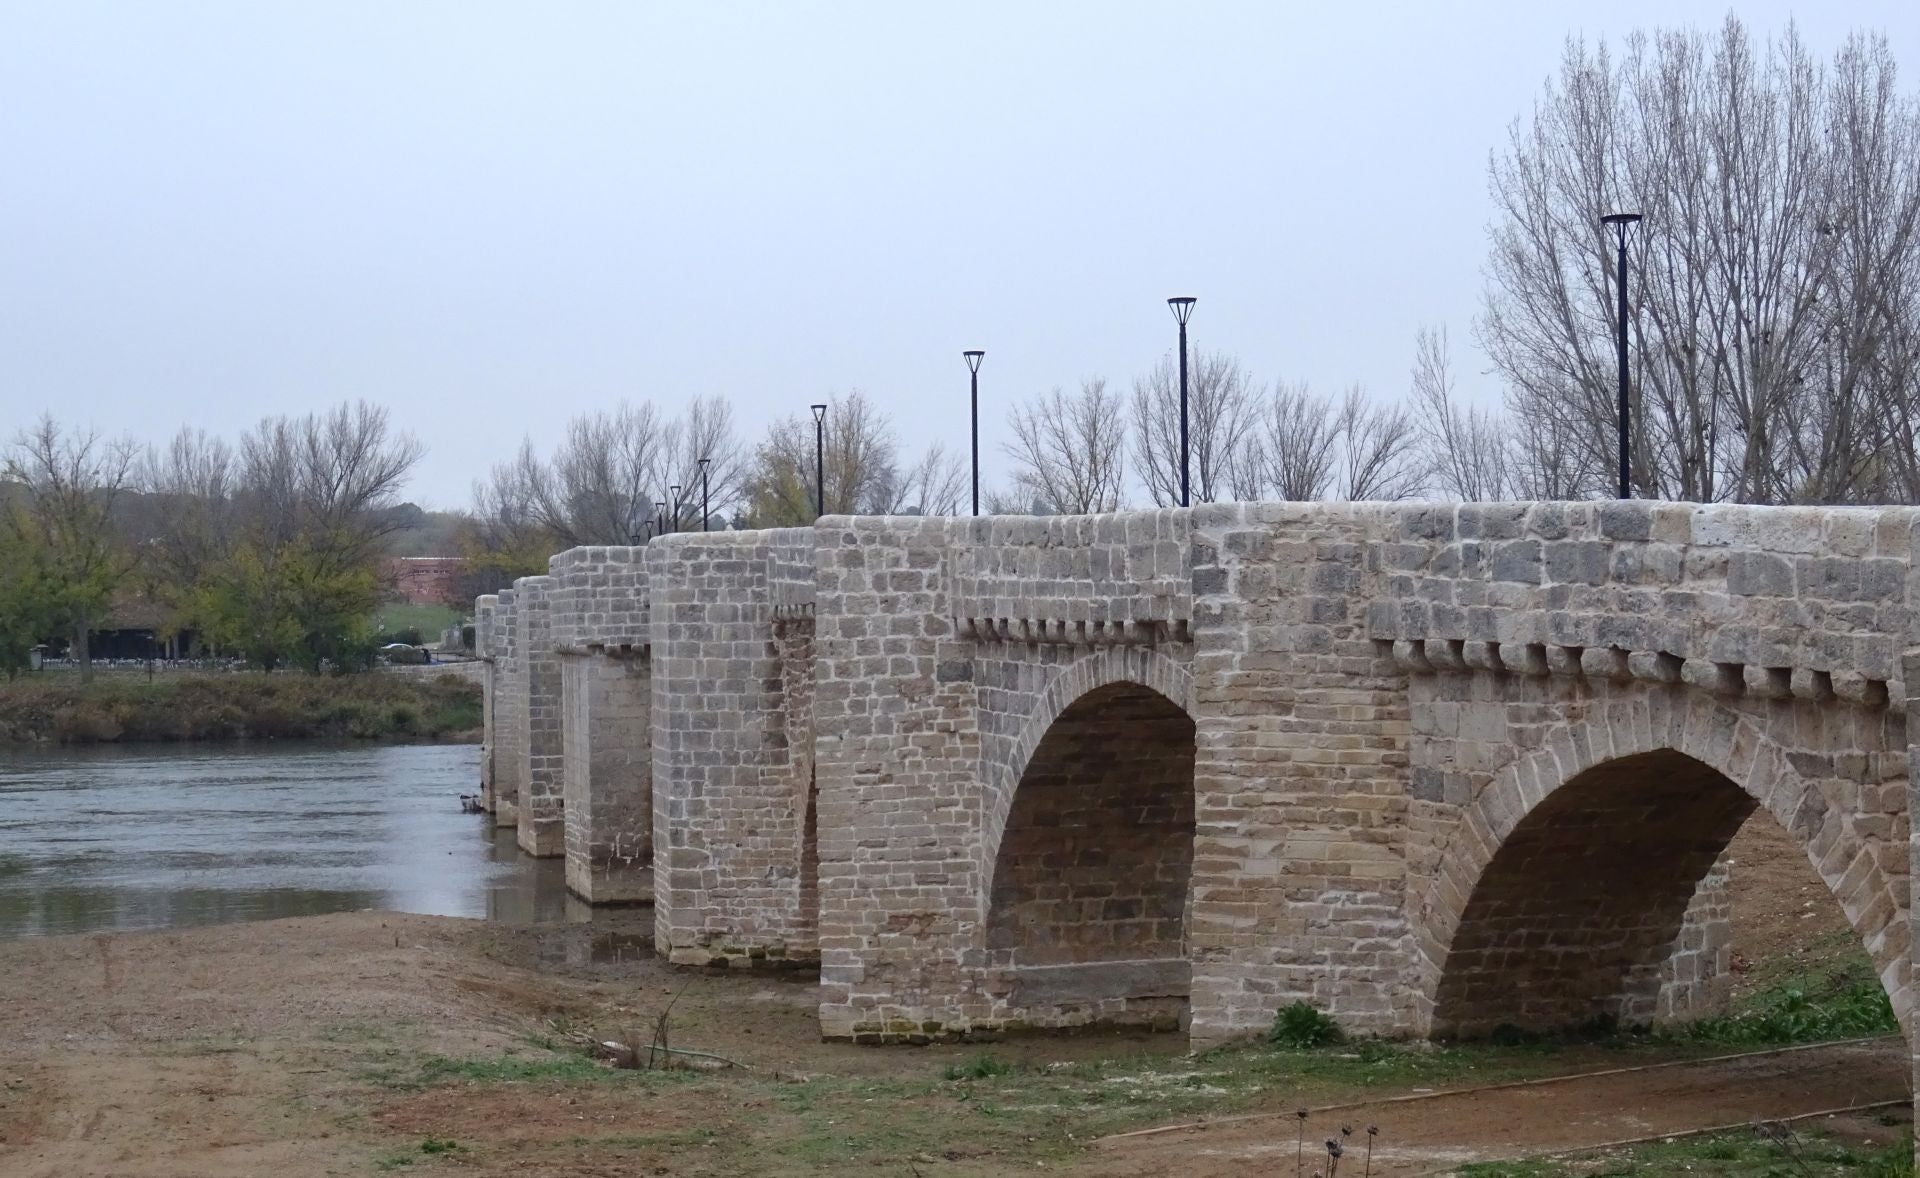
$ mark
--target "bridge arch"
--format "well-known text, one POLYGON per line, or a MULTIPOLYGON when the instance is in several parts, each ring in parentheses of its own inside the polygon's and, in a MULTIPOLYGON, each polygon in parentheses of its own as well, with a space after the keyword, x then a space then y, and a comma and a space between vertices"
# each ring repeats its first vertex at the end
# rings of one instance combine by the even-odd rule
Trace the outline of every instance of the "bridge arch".
POLYGON ((1195 725, 1187 710, 1188 680, 1185 670, 1157 652, 1102 652, 1064 666, 1050 680, 1033 719, 1013 744, 1005 793, 997 796, 980 926, 985 963, 1011 1017, 1037 1026, 1102 1021, 1177 1026, 1187 1000, 1186 930, 1194 840, 1195 725))
POLYGON ((1598 1014, 1645 1022, 1692 893, 1749 814, 1763 808, 1803 851, 1865 947, 1904 1029, 1912 1027, 1906 886, 1907 831, 1904 813, 1870 803, 1885 789, 1905 790, 1904 744, 1889 743, 1887 712, 1838 702, 1735 700, 1689 688, 1648 685, 1596 700, 1556 722, 1539 747, 1504 766, 1464 808, 1411 912, 1416 943, 1416 1012, 1423 1031, 1437 1035, 1482 1033, 1503 1022, 1536 1028, 1570 1024, 1598 1014))
POLYGON ((1023 720, 1010 739, 999 747, 983 742, 981 779, 985 787, 981 845, 981 877, 986 884, 981 897, 983 908, 992 889, 994 869, 1012 805, 1019 786, 1041 744, 1068 708, 1097 690, 1122 683, 1150 690, 1191 718, 1192 676, 1187 666, 1152 646, 1112 646, 1094 648, 1053 669, 1038 692, 1023 707, 1023 720))

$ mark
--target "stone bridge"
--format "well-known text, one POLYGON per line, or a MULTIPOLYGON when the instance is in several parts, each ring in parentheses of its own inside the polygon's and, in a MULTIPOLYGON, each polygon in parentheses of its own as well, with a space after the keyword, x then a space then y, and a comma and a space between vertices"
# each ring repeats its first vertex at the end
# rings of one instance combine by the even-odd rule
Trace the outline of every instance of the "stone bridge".
POLYGON ((1279 1007, 1305 999, 1359 1034, 1453 1035, 1614 1017, 1626 1023, 1682 1019, 1714 1009, 1728 987, 1724 847, 1748 815, 1763 807, 1803 850, 1870 954, 1904 1027, 1912 1028, 1908 687, 1917 672, 1913 509, 1800 509, 1607 502, 1476 505, 1225 505, 1091 517, 958 519, 827 517, 811 528, 665 536, 642 548, 576 548, 477 608, 480 644, 490 662, 485 788, 491 809, 533 855, 565 855, 569 887, 591 902, 652 901, 658 950, 678 963, 817 967, 824 1035, 874 1043, 1103 1021, 1165 1026, 1206 1044, 1264 1031, 1279 1007))

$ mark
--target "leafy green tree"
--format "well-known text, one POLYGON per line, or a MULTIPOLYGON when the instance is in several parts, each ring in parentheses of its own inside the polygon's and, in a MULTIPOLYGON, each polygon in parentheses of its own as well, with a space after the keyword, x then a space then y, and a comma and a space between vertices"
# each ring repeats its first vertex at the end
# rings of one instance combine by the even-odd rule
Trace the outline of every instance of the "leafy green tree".
POLYGON ((131 551, 117 525, 117 505, 133 485, 135 450, 130 442, 104 439, 96 432, 67 431, 50 416, 43 416, 34 427, 18 434, 0 461, 0 474, 18 486, 18 502, 4 521, 15 542, 27 545, 41 554, 46 575, 57 588, 58 625, 67 631, 84 681, 91 678, 90 638, 95 622, 107 612, 115 593, 133 566, 131 551))
POLYGON ((59 587, 52 577, 44 552, 26 537, 31 533, 25 528, 0 528, 0 669, 10 679, 29 666, 33 648, 59 625, 63 613, 59 587))

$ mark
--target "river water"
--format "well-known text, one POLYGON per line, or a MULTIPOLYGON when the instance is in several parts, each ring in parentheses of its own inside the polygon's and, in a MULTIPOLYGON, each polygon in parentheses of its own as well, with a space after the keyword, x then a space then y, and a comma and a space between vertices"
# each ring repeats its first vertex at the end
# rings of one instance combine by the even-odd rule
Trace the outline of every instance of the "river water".
POLYGON ((0 750, 0 938, 197 925, 371 908, 519 921, 584 920, 588 910, 566 896, 562 860, 532 860, 516 851, 512 831, 493 831, 489 817, 461 813, 457 795, 477 790, 479 749, 472 745, 375 746, 284 744, 101 747, 82 749, 0 750))

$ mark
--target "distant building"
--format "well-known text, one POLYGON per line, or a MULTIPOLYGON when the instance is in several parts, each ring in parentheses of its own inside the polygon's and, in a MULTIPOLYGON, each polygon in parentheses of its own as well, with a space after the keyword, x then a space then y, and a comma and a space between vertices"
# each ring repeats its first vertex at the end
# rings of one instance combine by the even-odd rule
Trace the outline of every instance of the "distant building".
POLYGON ((411 604, 450 604, 460 596, 460 579, 469 571, 466 558, 455 556, 388 557, 383 570, 383 579, 391 586, 394 596, 411 604))

